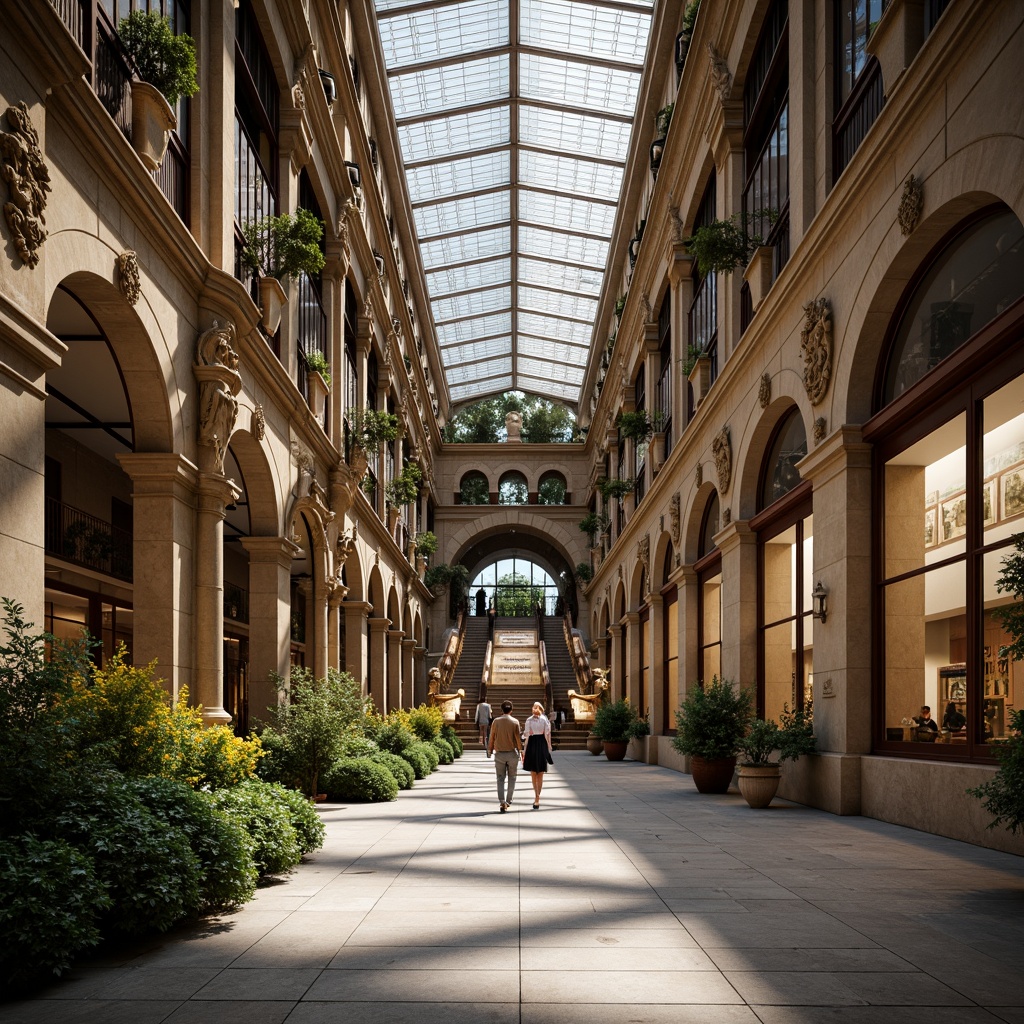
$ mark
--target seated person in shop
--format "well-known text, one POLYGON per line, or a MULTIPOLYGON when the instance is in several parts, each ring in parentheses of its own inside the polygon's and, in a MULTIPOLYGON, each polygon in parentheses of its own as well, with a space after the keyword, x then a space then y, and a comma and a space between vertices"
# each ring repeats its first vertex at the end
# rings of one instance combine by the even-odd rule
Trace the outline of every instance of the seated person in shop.
POLYGON ((919 737, 924 733, 930 733, 929 739, 933 739, 938 732, 938 724, 931 717, 931 711, 929 706, 926 705, 921 707, 920 714, 912 718, 917 728, 919 737))
POLYGON ((945 709, 942 721, 942 729, 952 732, 958 732, 964 728, 966 724, 966 718, 956 707, 955 702, 949 701, 945 709))

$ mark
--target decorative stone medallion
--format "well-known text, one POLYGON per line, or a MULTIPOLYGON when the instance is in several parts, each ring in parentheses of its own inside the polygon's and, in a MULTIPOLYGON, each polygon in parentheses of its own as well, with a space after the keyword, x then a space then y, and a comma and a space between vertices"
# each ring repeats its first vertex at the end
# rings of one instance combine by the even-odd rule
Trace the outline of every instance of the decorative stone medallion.
POLYGON ((827 431, 827 422, 826 417, 822 416, 815 419, 813 426, 813 439, 816 446, 820 444, 825 438, 827 431))
POLYGON ((678 547, 680 536, 681 506, 681 499, 678 493, 672 496, 670 504, 671 538, 674 545, 678 547))
POLYGON ((831 373, 833 328, 830 304, 828 298, 819 298, 804 305, 805 322, 801 334, 801 350, 804 360, 803 383, 812 405, 817 405, 824 399, 829 387, 831 373))
POLYGON ((771 400, 772 380, 770 373, 765 371, 762 376, 759 388, 759 404, 762 409, 766 409, 771 400))
POLYGON ((712 442, 712 451, 716 467, 719 494, 725 494, 728 490, 731 480, 731 445, 728 427, 724 426, 715 437, 712 442))
POLYGON ((265 413, 261 403, 256 402, 252 414, 250 427, 250 431, 255 440, 262 441, 265 436, 265 413))
POLYGON ((904 236, 909 235, 915 228, 923 209, 923 181, 911 174, 905 183, 902 196, 899 204, 897 216, 901 231, 904 236))
POLYGON ((141 281, 137 253, 132 250, 125 250, 118 255, 117 260, 119 276, 119 287, 130 305, 136 305, 141 295, 141 281))
POLYGON ((731 507, 723 507, 721 514, 721 526, 724 527, 731 524, 731 507))
POLYGON ((695 471, 695 485, 698 489, 703 483, 703 467, 702 463, 697 463, 695 471))
POLYGON ((5 115, 12 132, 0 132, 0 176, 7 184, 9 201, 4 204, 3 211, 16 249, 23 262, 34 268, 38 263, 40 249, 47 236, 44 212, 47 200, 46 193, 51 191, 49 174, 39 143, 39 136, 32 123, 26 102, 22 101, 15 106, 8 107, 5 115))

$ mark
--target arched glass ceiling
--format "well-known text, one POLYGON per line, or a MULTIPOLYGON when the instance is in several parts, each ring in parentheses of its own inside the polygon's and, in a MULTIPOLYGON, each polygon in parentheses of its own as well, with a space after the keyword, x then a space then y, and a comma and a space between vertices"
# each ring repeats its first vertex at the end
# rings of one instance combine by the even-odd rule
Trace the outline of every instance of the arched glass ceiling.
POLYGON ((592 339, 650 27, 652 0, 376 0, 376 11, 428 290, 451 398, 456 404, 512 388, 576 404, 592 339))

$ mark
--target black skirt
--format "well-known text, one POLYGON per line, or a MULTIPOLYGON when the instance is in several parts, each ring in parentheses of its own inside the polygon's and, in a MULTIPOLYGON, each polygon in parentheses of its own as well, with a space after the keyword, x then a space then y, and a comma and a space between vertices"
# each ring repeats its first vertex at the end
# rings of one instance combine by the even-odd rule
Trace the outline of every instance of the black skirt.
POLYGON ((532 772, 546 772, 548 764, 553 763, 544 735, 534 734, 528 738, 523 765, 526 770, 532 772))

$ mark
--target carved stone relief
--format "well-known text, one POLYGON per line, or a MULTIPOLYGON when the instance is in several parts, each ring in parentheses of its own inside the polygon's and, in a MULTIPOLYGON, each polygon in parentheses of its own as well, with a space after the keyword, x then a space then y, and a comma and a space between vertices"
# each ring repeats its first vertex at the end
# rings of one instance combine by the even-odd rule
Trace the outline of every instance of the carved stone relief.
POLYGON ((731 524, 731 507, 723 507, 721 514, 721 522, 722 528, 731 524))
POLYGON ((702 463, 698 463, 695 470, 695 487, 700 488, 703 483, 703 467, 702 463))
POLYGON ((731 94, 732 82, 732 76, 724 56, 719 53, 713 43, 709 41, 707 47, 709 58, 709 71, 712 82, 719 93, 722 103, 726 102, 731 94))
POLYGON ((825 298, 820 298, 804 305, 805 321, 801 334, 801 350, 804 360, 803 383, 812 405, 817 405, 823 400, 829 388, 831 373, 833 329, 830 302, 825 298))
POLYGON ((905 183, 902 196, 899 204, 897 218, 903 235, 907 236, 914 230, 923 209, 923 181, 911 174, 905 183))
POLYGON ((212 327, 200 336, 197 345, 197 355, 193 370, 200 387, 199 398, 199 446, 212 449, 212 467, 205 467, 218 474, 224 474, 224 458, 237 417, 238 403, 236 396, 241 389, 242 382, 238 370, 239 360, 235 348, 235 327, 230 322, 223 327, 215 320, 212 327))
POLYGON ((292 440, 290 445, 293 460, 298 470, 298 479, 293 493, 296 498, 310 497, 313 487, 313 482, 315 478, 315 461, 312 452, 297 440, 292 440))
POLYGON ((677 493, 672 496, 670 504, 671 534, 671 538, 674 546, 678 547, 680 539, 681 501, 680 495, 677 493))
POLYGON ((825 438, 827 431, 827 422, 826 417, 822 416, 815 419, 813 426, 813 438, 815 445, 820 444, 825 438))
POLYGON ((136 252, 131 250, 125 250, 117 256, 118 276, 118 283, 129 304, 136 305, 141 295, 141 281, 138 261, 136 252))
POLYGON ((639 541, 637 555, 639 561, 643 569, 644 575, 644 596, 650 593, 651 587, 650 558, 650 542, 649 535, 645 534, 639 541))
POLYGON ((766 409, 771 400, 772 380, 770 373, 766 371, 762 376, 759 389, 759 404, 762 409, 766 409))
POLYGON ((51 191, 49 173, 40 148, 38 133, 32 123, 26 102, 22 101, 16 106, 8 107, 5 115, 12 132, 0 132, 0 175, 7 184, 9 199, 2 208, 16 249, 23 262, 34 268, 38 263, 40 249, 47 236, 44 212, 47 200, 46 193, 51 191))
POLYGON ((725 494, 728 490, 731 479, 731 445, 728 427, 723 427, 712 441, 712 450, 717 472, 719 494, 725 494))
POLYGON ((256 402, 252 413, 250 431, 253 437, 258 441, 262 441, 265 436, 265 425, 266 427, 265 413, 261 403, 256 402))
POLYGON ((654 311, 649 296, 646 292, 641 292, 641 301, 644 309, 645 319, 645 323, 654 323, 654 311))

